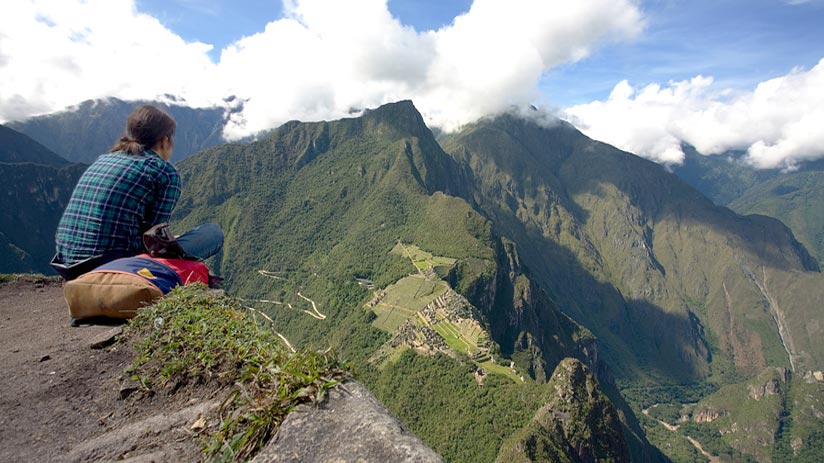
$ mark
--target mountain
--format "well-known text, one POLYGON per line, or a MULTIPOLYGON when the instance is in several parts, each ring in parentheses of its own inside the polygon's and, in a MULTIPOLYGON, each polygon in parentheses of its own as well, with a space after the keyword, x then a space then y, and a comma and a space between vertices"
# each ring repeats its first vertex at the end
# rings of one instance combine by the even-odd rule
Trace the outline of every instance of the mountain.
POLYGON ((27 136, 0 125, 0 176, 3 180, 0 190, 0 273, 14 273, 27 272, 54 273, 48 264, 54 252, 54 236, 59 219, 71 195, 75 184, 87 166, 78 164, 71 164, 27 136))
POLYGON ((0 124, 0 163, 29 163, 58 166, 69 164, 69 162, 56 154, 44 146, 21 133, 0 124))
POLYGON ((15 273, 34 272, 50 274, 54 273, 49 264, 54 252, 54 236, 59 220, 77 181, 88 166, 80 164, 70 164, 63 167, 25 163, 21 164, 0 163, 0 177, 3 181, 0 191, 0 273, 15 273))
POLYGON ((719 205, 725 206, 742 195, 752 187, 777 176, 779 172, 773 169, 756 169, 744 162, 744 152, 733 151, 718 155, 707 156, 700 154, 693 146, 684 144, 682 148, 685 155, 683 164, 671 166, 672 172, 719 205))
POLYGON ((493 230, 517 242, 523 262, 563 312, 592 331, 604 347, 602 352, 632 403, 641 404, 651 397, 674 395, 687 401, 723 385, 739 383, 771 367, 786 368, 800 375, 821 369, 824 353, 815 339, 824 313, 820 305, 822 277, 817 263, 782 222, 763 216, 741 216, 718 206, 656 164, 592 140, 563 122, 547 128, 509 115, 476 123, 459 133, 440 138, 444 149, 472 171, 473 200, 494 225, 493 230))
POLYGON ((805 162, 796 171, 784 172, 774 169, 756 169, 744 163, 742 159, 743 153, 728 153, 716 156, 704 156, 696 152, 694 148, 685 145, 685 160, 683 165, 672 167, 675 174, 710 198, 717 204, 726 206, 743 215, 758 214, 777 218, 787 225, 798 239, 817 259, 819 264, 824 263, 824 215, 817 206, 824 197, 824 161, 805 162))
POLYGON ((11 128, 27 135, 61 156, 73 162, 91 164, 100 154, 107 153, 116 141, 123 135, 128 115, 137 107, 144 104, 151 104, 167 112, 176 120, 175 149, 172 162, 182 160, 193 153, 208 147, 223 143, 222 131, 227 115, 227 110, 223 108, 191 108, 186 106, 155 101, 125 101, 113 98, 98 100, 88 100, 60 112, 35 117, 6 124, 11 128))
MULTIPOLYGON (((596 371, 608 370, 599 357, 597 342, 587 330, 561 313, 523 265, 519 245, 492 232, 493 224, 477 210, 472 198, 469 170, 443 151, 410 101, 380 107, 358 118, 316 123, 289 122, 255 143, 215 146, 179 164, 185 189, 174 218, 180 230, 207 220, 220 222, 227 236, 223 253, 212 265, 225 275, 227 287, 259 310, 266 310, 280 333, 299 345, 333 346, 362 369, 363 380, 415 433, 450 461, 492 461, 503 441, 529 422, 549 392, 545 381, 563 357, 576 357, 596 371), (374 285, 374 292, 358 282, 374 285)), ((641 461, 654 461, 658 454, 647 442, 630 409, 624 404, 621 428, 641 461)), ((617 404, 624 403, 613 384, 617 404)))
MULTIPOLYGON (((821 278, 817 264, 781 222, 764 217, 741 217, 724 208, 720 208, 656 164, 592 140, 562 122, 548 129, 507 115, 494 120, 481 122, 442 142, 446 150, 471 167, 474 175, 476 201, 501 231, 518 244, 525 263, 550 292, 564 312, 593 331, 610 349, 604 353, 627 374, 699 380, 714 374, 750 374, 773 362, 783 366, 805 358, 807 368, 820 368, 823 358, 816 343, 801 329, 786 336, 797 336, 798 342, 780 338, 775 322, 783 316, 763 309, 776 292, 790 300, 793 292, 785 285, 799 274, 816 281, 821 278), (713 356, 721 354, 734 359, 734 371, 712 370, 713 356), (735 322, 739 316, 748 319, 745 327, 735 322), (787 356, 783 344, 796 345, 787 356)), ((820 309, 800 303, 794 307, 783 305, 778 310, 797 310, 800 319, 820 319, 820 309)), ((809 286, 810 294, 818 294, 814 284, 809 286)))

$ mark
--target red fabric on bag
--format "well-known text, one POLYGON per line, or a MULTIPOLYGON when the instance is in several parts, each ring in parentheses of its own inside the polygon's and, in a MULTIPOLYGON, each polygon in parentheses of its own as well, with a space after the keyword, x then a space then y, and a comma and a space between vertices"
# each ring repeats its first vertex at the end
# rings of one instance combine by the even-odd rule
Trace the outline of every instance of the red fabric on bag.
POLYGON ((209 269, 205 264, 199 261, 186 260, 182 259, 170 259, 153 257, 148 254, 142 254, 138 257, 146 257, 160 262, 172 268, 179 276, 184 285, 199 282, 209 285, 209 269))

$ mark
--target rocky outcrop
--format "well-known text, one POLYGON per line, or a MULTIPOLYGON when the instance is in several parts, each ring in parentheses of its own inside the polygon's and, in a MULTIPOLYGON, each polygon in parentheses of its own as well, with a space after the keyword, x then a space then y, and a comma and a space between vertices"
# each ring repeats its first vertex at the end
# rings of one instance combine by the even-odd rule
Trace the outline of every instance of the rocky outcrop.
POLYGON ((266 463, 359 462, 363 461, 378 462, 439 462, 444 461, 403 426, 364 386, 356 382, 348 382, 329 392, 329 399, 319 407, 301 406, 286 418, 276 435, 258 456, 253 459, 252 463, 266 463))
POLYGON ((604 394, 589 369, 577 359, 567 358, 562 361, 552 374, 549 384, 555 392, 546 405, 539 410, 528 425, 504 443, 496 461, 501 462, 606 462, 631 462, 630 451, 623 433, 617 411, 604 394))
POLYGON ((720 418, 729 415, 725 410, 721 410, 705 409, 707 410, 696 411, 693 415, 693 421, 697 423, 710 423, 720 418))

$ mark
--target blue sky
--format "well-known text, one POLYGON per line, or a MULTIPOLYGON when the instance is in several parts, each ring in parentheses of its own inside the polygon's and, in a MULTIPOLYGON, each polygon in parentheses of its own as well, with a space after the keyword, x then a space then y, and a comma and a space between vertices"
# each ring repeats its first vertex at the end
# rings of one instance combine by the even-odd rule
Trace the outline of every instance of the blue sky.
POLYGON ((411 98, 429 125, 451 131, 484 116, 536 104, 546 119, 564 118, 592 137, 665 164, 682 161, 681 143, 689 143, 708 156, 734 149, 747 151, 750 162, 758 167, 791 169, 806 161, 824 156, 824 0, 171 0, 6 0, 0 20, 0 123, 58 110, 94 98, 151 99, 172 94, 194 107, 225 105, 228 95, 243 103, 242 110, 233 112, 222 133, 229 140, 248 136, 290 120, 326 120, 344 117, 356 110, 411 98))

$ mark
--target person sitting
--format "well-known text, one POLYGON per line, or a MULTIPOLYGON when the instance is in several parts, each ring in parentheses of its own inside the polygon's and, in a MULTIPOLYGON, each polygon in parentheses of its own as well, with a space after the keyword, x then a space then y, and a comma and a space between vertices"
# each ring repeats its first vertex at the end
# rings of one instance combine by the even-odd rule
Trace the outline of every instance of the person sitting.
MULTIPOLYGON (((82 175, 60 220, 56 234, 56 252, 51 265, 68 281, 115 259, 132 256, 145 252, 142 237, 143 233, 155 225, 168 221, 181 193, 181 181, 178 172, 169 161, 173 153, 176 122, 169 114, 153 106, 145 105, 136 109, 128 116, 125 135, 119 139, 108 154, 101 155, 82 175)), ((223 233, 218 225, 209 223, 195 228, 176 238, 188 255, 204 260, 218 253, 223 245, 223 233)))

